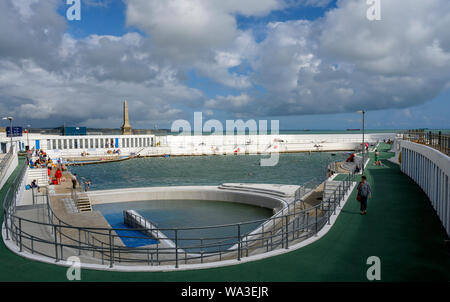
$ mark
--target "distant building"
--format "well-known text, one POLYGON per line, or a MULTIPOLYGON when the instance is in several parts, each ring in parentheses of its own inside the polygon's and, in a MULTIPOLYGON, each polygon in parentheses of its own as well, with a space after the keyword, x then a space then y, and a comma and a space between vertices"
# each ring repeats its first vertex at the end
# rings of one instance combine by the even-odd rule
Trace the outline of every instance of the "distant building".
POLYGON ((62 128, 61 134, 64 136, 83 136, 87 135, 87 128, 85 127, 62 127, 62 128))

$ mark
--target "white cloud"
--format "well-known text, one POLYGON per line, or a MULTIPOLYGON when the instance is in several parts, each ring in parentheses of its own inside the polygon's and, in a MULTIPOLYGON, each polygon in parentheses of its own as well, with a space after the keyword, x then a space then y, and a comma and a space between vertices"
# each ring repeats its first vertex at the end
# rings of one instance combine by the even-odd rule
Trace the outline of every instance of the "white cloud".
POLYGON ((235 95, 222 96, 218 96, 214 99, 207 100, 205 103, 205 108, 223 110, 230 111, 235 113, 239 112, 243 112, 244 110, 249 108, 249 104, 250 106, 254 100, 254 99, 246 93, 242 93, 242 94, 234 96, 235 95))
POLYGON ((259 46, 258 59, 254 64, 254 81, 265 88, 266 94, 259 104, 267 104, 265 114, 297 114, 350 112, 360 108, 372 109, 403 108, 426 102, 439 95, 450 81, 450 36, 444 28, 450 28, 450 2, 442 0, 435 0, 415 2, 403 0, 383 2, 382 13, 382 21, 369 22, 364 14, 367 7, 365 1, 349 0, 338 1, 338 8, 330 11, 321 19, 314 21, 291 21, 269 24, 267 37, 259 46))
POLYGON ((243 1, 229 0, 225 1, 217 0, 171 0, 167 1, 151 0, 127 0, 127 24, 136 26, 146 32, 151 40, 153 56, 158 60, 166 60, 179 67, 188 69, 194 67, 202 75, 210 78, 223 85, 239 89, 246 88, 251 85, 246 76, 242 76, 228 72, 229 68, 240 65, 253 46, 254 40, 250 33, 238 30, 235 15, 240 14, 247 16, 263 16, 273 10, 283 8, 283 2, 276 0, 253 0, 243 1))
MULTIPOLYGON (((267 23, 264 41, 257 41, 252 29, 242 30, 237 27, 236 15, 242 15, 257 18, 293 5, 324 6, 329 5, 329 0, 226 0, 127 0, 126 24, 138 27, 145 34, 129 33, 119 36, 93 34, 84 39, 75 39, 66 32, 66 20, 56 12, 59 1, 20 0, 2 0, 0 4, 0 102, 4 110, 25 118, 31 115, 38 119, 70 120, 98 125, 103 121, 109 125, 120 119, 121 103, 124 98, 129 99, 131 114, 137 125, 165 121, 184 115, 186 109, 207 110, 208 114, 259 115, 286 115, 349 112, 362 108, 368 109, 405 108, 428 101, 450 87, 450 2, 445 0, 411 1, 406 0, 382 1, 382 21, 369 22, 366 17, 366 2, 358 0, 339 0, 336 9, 329 10, 324 17, 313 21, 297 20, 267 23), (186 86, 186 74, 190 71, 228 88, 220 90, 222 94, 208 100, 201 90, 186 86)), ((109 1, 94 2, 104 5, 109 1)))

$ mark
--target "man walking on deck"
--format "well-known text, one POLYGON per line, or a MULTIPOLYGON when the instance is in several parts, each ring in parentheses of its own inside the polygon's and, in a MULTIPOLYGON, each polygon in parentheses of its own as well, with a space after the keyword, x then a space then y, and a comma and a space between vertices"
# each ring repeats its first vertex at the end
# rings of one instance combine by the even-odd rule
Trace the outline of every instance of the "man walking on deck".
POLYGON ((371 188, 369 184, 366 179, 366 176, 363 175, 360 183, 358 186, 358 193, 360 204, 361 215, 365 215, 366 213, 367 205, 367 201, 369 197, 373 197, 371 195, 372 193, 371 188))

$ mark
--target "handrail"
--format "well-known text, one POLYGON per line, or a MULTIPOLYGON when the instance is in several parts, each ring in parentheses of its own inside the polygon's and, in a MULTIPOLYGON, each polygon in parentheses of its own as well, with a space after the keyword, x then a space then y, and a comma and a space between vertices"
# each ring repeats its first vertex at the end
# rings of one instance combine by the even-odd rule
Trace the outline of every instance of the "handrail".
POLYGON ((426 145, 435 149, 445 154, 450 156, 450 134, 442 133, 442 131, 435 132, 431 131, 419 130, 409 130, 405 131, 399 132, 400 137, 404 140, 410 141, 421 144, 426 145))
MULTIPOLYGON (((187 263, 195 263, 207 261, 219 261, 225 258, 239 260, 243 257, 247 257, 251 253, 262 253, 279 248, 287 248, 291 244, 313 236, 328 222, 352 184, 352 175, 348 174, 346 178, 328 199, 315 206, 305 209, 297 209, 296 199, 286 207, 270 218, 243 222, 239 223, 200 227, 174 228, 156 228, 160 232, 164 232, 164 236, 152 238, 147 234, 140 236, 126 236, 117 234, 123 231, 131 231, 144 232, 149 230, 144 228, 117 228, 79 227, 70 225, 63 221, 54 213, 49 201, 48 189, 45 194, 35 196, 44 198, 43 209, 43 221, 37 221, 17 216, 15 205, 20 182, 16 180, 3 201, 3 206, 7 239, 11 238, 20 248, 48 257, 54 258, 58 261, 69 255, 85 253, 92 253, 93 258, 102 259, 102 263, 109 260, 109 265, 113 266, 116 261, 126 263, 148 263, 148 265, 175 264, 175 268, 183 261, 187 263), (199 230, 220 229, 231 229, 219 236, 200 238, 200 235, 179 236, 184 232, 199 230), (133 247, 121 246, 121 240, 128 239, 154 239, 157 244, 141 247, 133 247), (38 237, 31 235, 25 225, 33 227, 40 226, 44 229, 48 229, 52 239, 47 238, 43 235, 38 237), (53 252, 37 250, 33 244, 37 242, 46 245, 54 246, 53 252), (169 240, 173 242, 175 247, 167 246, 169 240), (260 225, 256 230, 250 225, 260 225)), ((15 180, 23 176, 21 171, 15 180)))
POLYGON ((14 152, 12 146, 10 149, 3 158, 0 162, 0 181, 5 177, 8 168, 10 164, 14 157, 14 152))

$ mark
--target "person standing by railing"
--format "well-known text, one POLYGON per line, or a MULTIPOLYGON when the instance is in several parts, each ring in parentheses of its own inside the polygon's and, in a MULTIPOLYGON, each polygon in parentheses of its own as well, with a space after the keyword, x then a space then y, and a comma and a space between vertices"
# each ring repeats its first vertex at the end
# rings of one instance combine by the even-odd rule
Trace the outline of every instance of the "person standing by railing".
POLYGON ((90 189, 91 185, 91 181, 89 178, 85 183, 85 192, 88 192, 90 189))
POLYGON ((72 179, 73 189, 76 189, 77 183, 77 174, 75 174, 77 173, 73 174, 72 179))

